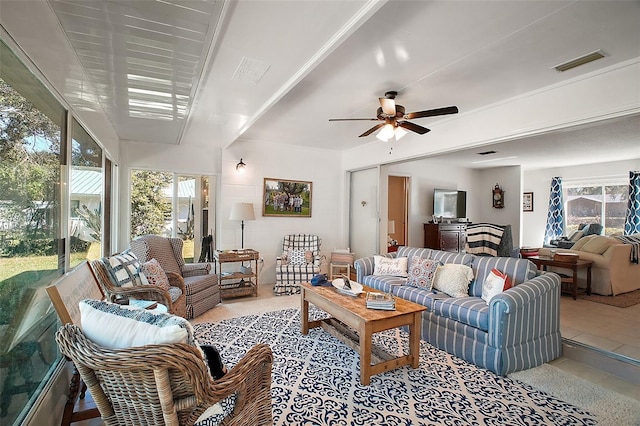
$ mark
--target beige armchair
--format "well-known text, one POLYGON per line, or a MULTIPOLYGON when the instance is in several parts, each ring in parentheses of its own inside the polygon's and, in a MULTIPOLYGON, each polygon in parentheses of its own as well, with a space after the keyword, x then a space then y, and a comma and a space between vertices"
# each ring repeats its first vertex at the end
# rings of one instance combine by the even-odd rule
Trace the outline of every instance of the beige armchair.
POLYGON ((99 346, 87 338, 79 327, 69 324, 61 327, 56 334, 56 340, 62 353, 73 361, 90 392, 106 425, 193 425, 208 408, 230 396, 235 394, 235 405, 230 415, 223 419, 222 425, 272 425, 271 392, 271 380, 272 352, 268 345, 259 344, 250 349, 242 359, 220 380, 214 381, 209 374, 205 363, 197 347, 184 343, 164 344, 122 349, 109 349, 99 346))
POLYGON ((186 301, 186 318, 190 319, 198 316, 215 307, 221 300, 217 274, 210 274, 211 267, 210 263, 185 263, 182 253, 183 241, 179 238, 170 238, 154 235, 145 235, 136 238, 130 242, 131 249, 141 263, 143 263, 155 258, 167 275, 173 274, 183 281, 185 289, 186 301))

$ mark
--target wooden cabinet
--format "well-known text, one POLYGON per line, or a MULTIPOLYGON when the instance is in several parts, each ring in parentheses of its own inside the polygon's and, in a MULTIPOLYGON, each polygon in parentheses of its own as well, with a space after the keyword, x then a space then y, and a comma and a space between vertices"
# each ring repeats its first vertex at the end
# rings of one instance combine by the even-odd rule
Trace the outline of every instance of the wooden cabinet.
POLYGON ((253 295, 257 297, 258 281, 257 269, 259 257, 259 252, 249 249, 243 250, 215 251, 214 255, 215 259, 215 272, 218 276, 221 298, 227 298, 253 295), (223 263, 240 263, 237 267, 237 271, 223 271, 223 263))
POLYGON ((434 249, 451 252, 464 253, 466 244, 466 232, 467 224, 461 223, 442 224, 424 223, 424 247, 434 249))

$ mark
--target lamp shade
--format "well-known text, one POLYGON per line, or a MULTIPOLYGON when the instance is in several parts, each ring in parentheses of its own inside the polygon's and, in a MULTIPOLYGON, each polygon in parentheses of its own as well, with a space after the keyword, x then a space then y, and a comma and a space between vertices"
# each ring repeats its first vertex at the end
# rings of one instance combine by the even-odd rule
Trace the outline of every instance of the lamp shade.
POLYGON ((252 203, 235 203, 232 207, 230 216, 228 220, 255 220, 254 208, 252 203))
POLYGON ((395 234, 395 221, 393 220, 389 220, 388 223, 388 233, 391 234, 395 234))

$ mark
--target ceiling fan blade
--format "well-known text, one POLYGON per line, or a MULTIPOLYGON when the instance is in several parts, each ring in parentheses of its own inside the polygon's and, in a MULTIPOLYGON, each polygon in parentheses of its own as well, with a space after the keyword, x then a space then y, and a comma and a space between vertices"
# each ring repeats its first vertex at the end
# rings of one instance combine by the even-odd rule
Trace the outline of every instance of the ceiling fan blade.
POLYGON ((329 119, 329 121, 377 121, 380 119, 376 118, 345 118, 341 119, 329 119))
POLYGON ((410 122, 404 121, 399 121, 397 122, 398 126, 399 126, 411 131, 421 134, 424 134, 430 131, 430 129, 420 126, 410 122))
POLYGON ((395 100, 394 99, 386 98, 379 98, 379 101, 383 112, 388 115, 391 116, 395 116, 396 112, 395 100))
POLYGON ((455 106, 447 107, 409 113, 403 116, 406 119, 412 119, 451 114, 455 114, 458 113, 458 108, 455 106))
POLYGON ((383 122, 371 128, 359 136, 360 137, 365 137, 369 135, 379 129, 383 127, 386 123, 383 122))

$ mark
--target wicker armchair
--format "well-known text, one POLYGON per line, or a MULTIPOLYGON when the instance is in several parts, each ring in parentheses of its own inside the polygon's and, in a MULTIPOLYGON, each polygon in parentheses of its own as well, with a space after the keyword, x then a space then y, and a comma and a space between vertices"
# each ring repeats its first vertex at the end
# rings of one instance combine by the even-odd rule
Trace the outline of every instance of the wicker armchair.
POLYGON ((139 285, 131 287, 123 287, 115 285, 110 278, 107 268, 101 259, 90 261, 91 268, 96 279, 104 291, 110 301, 114 301, 118 298, 122 297, 156 301, 166 306, 169 313, 183 317, 186 317, 186 292, 184 283, 181 277, 174 275, 176 274, 167 273, 171 287, 177 290, 166 290, 154 285, 139 285))
POLYGON ((73 361, 83 379, 87 385, 106 425, 191 425, 212 405, 235 393, 236 397, 234 411, 219 424, 226 425, 272 425, 271 394, 271 380, 272 352, 268 345, 259 344, 250 349, 242 359, 221 380, 213 381, 197 348, 186 344, 169 344, 120 349, 109 349, 103 348, 90 341, 77 326, 68 324, 61 327, 56 334, 56 340, 62 353, 73 361))
POLYGON ((182 255, 183 241, 179 238, 168 238, 156 235, 144 235, 133 239, 130 243, 131 250, 142 263, 146 262, 154 258, 158 261, 167 275, 173 274, 183 280, 185 288, 186 300, 186 318, 190 319, 198 316, 215 307, 221 300, 217 274, 210 274, 211 265, 207 263, 185 263, 182 255))

